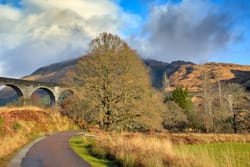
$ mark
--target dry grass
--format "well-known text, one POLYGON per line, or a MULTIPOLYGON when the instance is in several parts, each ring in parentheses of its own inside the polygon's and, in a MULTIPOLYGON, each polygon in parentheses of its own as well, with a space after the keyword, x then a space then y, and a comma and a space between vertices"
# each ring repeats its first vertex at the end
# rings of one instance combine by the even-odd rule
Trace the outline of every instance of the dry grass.
POLYGON ((112 134, 97 132, 98 137, 95 140, 84 137, 84 139, 87 143, 91 143, 90 152, 93 155, 102 158, 108 158, 113 157, 118 162, 118 166, 133 167, 206 167, 233 167, 237 166, 239 167, 249 165, 246 161, 250 160, 249 158, 250 152, 246 150, 249 145, 244 143, 249 143, 249 135, 212 134, 151 134, 111 133, 112 134), (184 145, 191 142, 193 144, 202 143, 219 143, 217 144, 210 144, 184 145), (172 143, 170 136, 174 137, 175 141, 178 145, 172 143), (222 142, 232 142, 223 144, 222 142), (240 143, 233 143, 238 142, 240 143))
POLYGON ((30 110, 35 111, 39 111, 43 110, 44 112, 48 112, 49 110, 50 109, 45 110, 47 109, 42 109, 36 106, 21 106, 19 107, 11 106, 9 107, 0 107, 0 113, 7 112, 17 111, 30 110))
POLYGON ((177 134, 163 134, 160 136, 169 138, 174 144, 197 144, 214 143, 219 143, 232 142, 249 143, 250 141, 250 134, 210 134, 189 133, 188 133, 181 133, 177 134))
POLYGON ((21 146, 25 144, 30 140, 28 135, 26 129, 23 130, 17 131, 15 134, 15 136, 11 135, 6 135, 2 137, 1 136, 0 149, 0 158, 4 157, 10 154, 20 147, 21 146))
POLYGON ((161 139, 154 136, 148 136, 141 134, 128 134, 114 134, 110 135, 106 134, 103 134, 98 137, 93 145, 92 154, 103 157, 103 154, 107 155, 111 155, 115 157, 119 164, 126 167, 138 166, 149 167, 159 167, 170 166, 176 158, 170 141, 166 139, 161 139))
POLYGON ((0 108, 0 115, 2 122, 0 128, 0 166, 4 166, 5 164, 14 153, 23 146, 32 140, 47 133, 72 129, 76 129, 77 127, 73 121, 66 117, 61 115, 59 112, 52 111, 51 109, 43 109, 36 107, 13 107, 7 108, 9 107, 0 108))

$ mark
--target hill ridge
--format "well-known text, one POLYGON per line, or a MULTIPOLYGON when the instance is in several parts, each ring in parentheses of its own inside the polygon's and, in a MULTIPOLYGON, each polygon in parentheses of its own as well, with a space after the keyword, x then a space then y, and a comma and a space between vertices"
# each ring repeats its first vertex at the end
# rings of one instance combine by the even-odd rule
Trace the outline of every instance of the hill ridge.
MULTIPOLYGON (((144 62, 151 76, 152 86, 159 90, 165 89, 165 91, 170 91, 179 86, 188 87, 192 91, 197 91, 201 90, 201 81, 203 73, 206 72, 209 76, 209 82, 214 83, 217 81, 230 82, 238 83, 244 86, 248 89, 250 89, 250 66, 244 65, 240 65, 231 63, 215 62, 210 62, 203 64, 196 64, 192 62, 180 60, 174 61, 170 63, 157 60, 149 59, 143 59, 144 62)), ((36 70, 31 74, 24 77, 24 79, 41 81, 50 82, 56 82, 60 83, 69 71, 74 69, 79 59, 80 58, 69 60, 52 64, 47 66, 41 67, 36 70)))

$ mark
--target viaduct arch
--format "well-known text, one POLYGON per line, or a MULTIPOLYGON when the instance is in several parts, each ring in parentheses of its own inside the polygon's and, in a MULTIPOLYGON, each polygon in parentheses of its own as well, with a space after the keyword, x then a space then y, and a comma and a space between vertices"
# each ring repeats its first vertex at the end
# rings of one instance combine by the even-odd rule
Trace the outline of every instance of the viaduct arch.
POLYGON ((61 94, 66 91, 70 91, 69 90, 73 92, 69 87, 63 84, 54 83, 44 82, 35 81, 31 81, 20 79, 16 79, 10 78, 0 77, 0 85, 2 86, 6 86, 10 87, 14 89, 18 96, 23 98, 23 101, 24 105, 31 104, 31 97, 34 92, 39 89, 41 89, 47 92, 51 99, 52 103, 51 105, 56 104, 59 100, 61 94))

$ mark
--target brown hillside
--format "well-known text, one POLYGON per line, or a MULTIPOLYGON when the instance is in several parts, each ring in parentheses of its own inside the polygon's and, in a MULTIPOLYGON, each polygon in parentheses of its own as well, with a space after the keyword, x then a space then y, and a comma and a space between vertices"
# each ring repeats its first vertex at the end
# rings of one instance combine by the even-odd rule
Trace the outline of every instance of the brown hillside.
MULTIPOLYGON (((191 62, 179 61, 175 61, 171 63, 167 63, 153 60, 143 60, 150 73, 151 77, 152 86, 158 89, 162 89, 163 86, 168 87, 164 90, 168 91, 172 91, 175 87, 180 86, 189 88, 189 90, 194 92, 202 90, 202 85, 205 75, 208 83, 215 83, 219 81, 232 82, 240 84, 250 90, 250 66, 246 66, 234 64, 218 63, 210 63, 199 65, 194 64, 191 62), (165 83, 163 84, 164 79, 165 83), (163 76, 166 75, 166 77, 163 76)), ((75 66, 79 59, 76 59, 54 64, 44 67, 40 68, 30 75, 23 78, 31 81, 32 80, 42 81, 49 82, 55 82, 59 83, 63 81, 65 77, 68 72, 75 69, 75 66)))
POLYGON ((231 82, 238 83, 244 86, 248 89, 250 88, 250 66, 246 66, 233 64, 215 63, 206 63, 208 64, 198 65, 191 65, 193 64, 184 65, 177 70, 169 79, 170 87, 166 88, 166 91, 170 91, 174 89, 174 88, 178 86, 185 87, 189 88, 189 90, 194 92, 196 91, 200 91, 205 80, 209 83, 215 83, 219 81, 227 82, 231 82))

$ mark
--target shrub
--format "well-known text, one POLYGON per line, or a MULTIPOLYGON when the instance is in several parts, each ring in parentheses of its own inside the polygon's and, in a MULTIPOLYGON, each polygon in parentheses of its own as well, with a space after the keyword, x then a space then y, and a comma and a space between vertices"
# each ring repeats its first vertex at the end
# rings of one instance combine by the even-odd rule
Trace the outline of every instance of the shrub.
POLYGON ((166 102, 166 103, 168 111, 164 113, 164 119, 163 124, 164 128, 168 129, 170 131, 174 132, 185 131, 183 130, 187 127, 188 123, 187 115, 183 112, 182 108, 179 107, 176 103, 172 101, 170 101, 166 102))
POLYGON ((12 127, 12 129, 16 131, 16 130, 21 129, 22 126, 21 125, 19 122, 16 122, 12 127))

